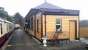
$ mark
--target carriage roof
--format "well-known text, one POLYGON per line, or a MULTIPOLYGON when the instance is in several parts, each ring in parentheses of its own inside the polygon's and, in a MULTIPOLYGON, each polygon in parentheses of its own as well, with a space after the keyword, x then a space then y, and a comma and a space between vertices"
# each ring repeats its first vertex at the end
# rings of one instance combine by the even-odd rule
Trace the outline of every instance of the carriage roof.
POLYGON ((2 22, 11 23, 11 24, 13 23, 4 19, 0 18, 0 24, 2 22))

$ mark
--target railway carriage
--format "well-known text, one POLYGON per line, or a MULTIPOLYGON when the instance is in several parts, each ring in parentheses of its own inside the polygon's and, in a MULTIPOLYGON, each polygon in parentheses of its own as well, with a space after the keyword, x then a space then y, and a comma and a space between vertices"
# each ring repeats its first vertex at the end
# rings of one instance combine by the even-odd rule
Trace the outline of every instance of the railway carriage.
POLYGON ((42 41, 43 36, 44 37, 47 37, 47 40, 59 40, 63 39, 64 41, 64 39, 73 40, 78 40, 80 38, 79 29, 79 10, 73 10, 65 9, 58 7, 55 6, 51 4, 47 3, 44 3, 36 7, 31 9, 29 13, 26 15, 25 20, 26 20, 25 29, 27 31, 33 36, 42 41))
POLYGON ((14 27, 13 23, 10 22, 6 20, 4 20, 0 18, 0 37, 13 30, 14 28, 14 27))
POLYGON ((14 24, 13 23, 8 21, 1 18, 0 19, 0 48, 1 48, 11 35, 12 33, 10 32, 12 32, 14 28, 14 24))

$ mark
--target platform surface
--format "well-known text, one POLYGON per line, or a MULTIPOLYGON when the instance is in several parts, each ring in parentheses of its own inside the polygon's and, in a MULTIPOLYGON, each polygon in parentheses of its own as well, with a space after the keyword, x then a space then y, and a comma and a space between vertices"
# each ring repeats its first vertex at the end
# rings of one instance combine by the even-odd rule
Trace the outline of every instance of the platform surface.
POLYGON ((52 46, 48 47, 44 47, 36 42, 36 40, 35 40, 30 36, 26 34, 28 33, 26 33, 21 29, 17 29, 19 30, 15 30, 13 34, 14 34, 8 44, 7 48, 4 50, 86 50, 86 49, 82 47, 80 48, 81 47, 77 48, 79 47, 73 48, 67 47, 69 48, 63 47, 58 47, 60 46, 56 47, 52 46))

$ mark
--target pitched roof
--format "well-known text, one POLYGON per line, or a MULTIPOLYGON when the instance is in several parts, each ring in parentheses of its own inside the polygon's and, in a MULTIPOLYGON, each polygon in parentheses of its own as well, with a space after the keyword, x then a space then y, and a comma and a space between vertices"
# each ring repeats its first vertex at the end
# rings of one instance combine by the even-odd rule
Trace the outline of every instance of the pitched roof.
POLYGON ((79 10, 74 10, 62 9, 43 9, 45 10, 42 9, 41 11, 45 11, 44 15, 45 14, 56 15, 67 15, 78 16, 79 14, 79 10))
POLYGON ((76 10, 66 9, 59 7, 56 6, 46 2, 36 7, 32 8, 28 14, 26 15, 29 16, 34 15, 35 14, 39 12, 40 11, 44 13, 42 14, 49 15, 68 15, 75 16, 79 16, 79 10, 76 10))
POLYGON ((46 2, 34 8, 37 9, 45 8, 48 9, 63 9, 60 7, 58 7, 47 2, 46 2))
POLYGON ((60 7, 58 7, 47 2, 44 3, 32 9, 38 9, 45 12, 45 15, 47 13, 47 14, 59 14, 59 15, 65 15, 66 14, 66 15, 69 15, 70 14, 70 15, 79 15, 79 11, 78 10, 69 10, 69 9, 64 9, 60 7), (47 12, 48 12, 48 13, 47 12))

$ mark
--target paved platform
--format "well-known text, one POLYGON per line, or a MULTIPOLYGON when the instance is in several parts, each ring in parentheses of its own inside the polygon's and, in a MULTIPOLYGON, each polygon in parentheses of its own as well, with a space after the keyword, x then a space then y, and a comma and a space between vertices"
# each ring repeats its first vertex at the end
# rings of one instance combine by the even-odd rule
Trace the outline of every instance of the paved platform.
POLYGON ((23 30, 19 29, 15 31, 14 34, 7 47, 6 50, 43 50, 45 49, 38 46, 41 46, 37 43, 36 42, 36 41, 27 35, 23 30))
POLYGON ((23 31, 24 30, 19 29, 17 30, 15 30, 11 39, 8 44, 7 48, 4 50, 87 50, 83 47, 78 47, 80 46, 76 47, 72 47, 71 49, 71 47, 66 45, 62 47, 56 46, 52 46, 44 47, 38 43, 37 44, 36 40, 34 40, 31 36, 27 35, 28 34, 23 31))

